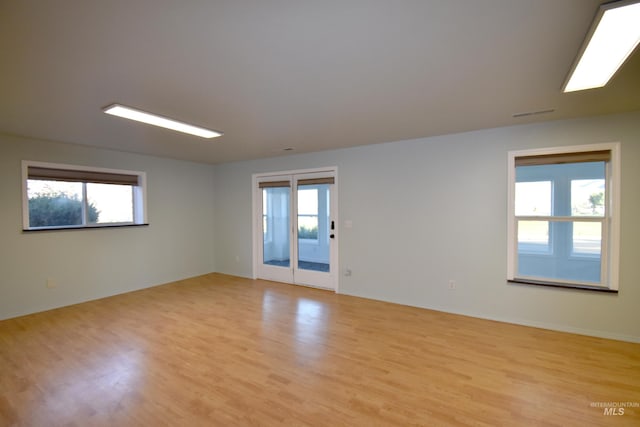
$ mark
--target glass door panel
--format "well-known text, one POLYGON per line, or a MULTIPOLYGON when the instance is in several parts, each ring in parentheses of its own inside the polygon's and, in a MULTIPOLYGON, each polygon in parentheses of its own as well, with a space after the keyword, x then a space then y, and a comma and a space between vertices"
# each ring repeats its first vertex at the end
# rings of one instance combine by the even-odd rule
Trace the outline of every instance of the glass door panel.
POLYGON ((332 174, 320 173, 294 175, 293 182, 295 186, 294 198, 295 218, 294 254, 296 259, 293 265, 294 283, 329 289, 336 289, 337 251, 335 222, 336 224, 336 205, 335 178, 332 174))
POLYGON ((330 245, 329 241, 330 215, 329 184, 316 184, 314 185, 299 185, 297 189, 297 253, 298 269, 326 272, 330 272, 330 245))
POLYGON ((263 206, 262 210, 263 214, 263 263, 269 265, 284 267, 290 267, 290 188, 288 187, 276 187, 274 188, 263 188, 263 206))
POLYGON ((273 181, 259 182, 259 192, 255 195, 260 198, 256 200, 259 210, 257 219, 261 233, 257 235, 258 269, 258 277, 265 279, 289 283, 293 283, 292 254, 293 256, 292 228, 291 203, 292 199, 290 177, 277 177, 281 180, 273 181))

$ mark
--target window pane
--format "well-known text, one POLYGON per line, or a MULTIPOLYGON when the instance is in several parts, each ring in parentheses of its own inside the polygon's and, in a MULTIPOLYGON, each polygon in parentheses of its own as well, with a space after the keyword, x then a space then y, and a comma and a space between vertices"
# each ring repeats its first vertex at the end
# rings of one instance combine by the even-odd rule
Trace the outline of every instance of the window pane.
POLYGON ((298 215, 298 237, 301 239, 318 239, 318 215, 298 215))
POLYGON ((263 190, 263 263, 276 266, 286 267, 290 266, 290 187, 270 187, 263 190))
POLYGON ((298 211, 298 269, 327 272, 331 270, 329 256, 330 251, 329 236, 329 206, 330 184, 299 184, 297 193, 298 199, 297 207, 298 211))
MULTIPOLYGON (((599 240, 595 240, 593 224, 600 225, 599 223, 573 222, 557 222, 553 221, 548 223, 552 246, 546 255, 539 249, 545 246, 534 241, 535 234, 529 230, 529 241, 523 239, 523 250, 521 247, 519 235, 518 254, 518 263, 517 276, 533 278, 539 280, 562 281, 592 284, 598 284, 601 280, 601 258, 599 254, 599 240), (574 252, 570 252, 573 246, 574 252), (535 253, 536 244, 538 249, 535 253), (572 239, 572 229, 574 234, 572 239)), ((521 228, 534 227, 527 224, 520 228, 520 223, 527 221, 519 221, 519 233, 521 228)), ((537 234, 541 237, 542 233, 539 229, 537 234)), ((538 223, 535 227, 542 228, 538 223)))
POLYGON ((551 253, 549 234, 549 221, 518 221, 518 251, 528 253, 551 253))
POLYGON ((605 179, 580 179, 571 181, 571 196, 572 216, 604 216, 605 212, 605 179))
POLYGON ((83 224, 82 203, 82 183, 78 182, 50 181, 40 180, 27 180, 27 193, 29 208, 29 227, 36 227, 74 226, 83 224))
POLYGON ((298 215, 317 215, 318 211, 318 188, 310 188, 306 189, 298 188, 298 215))
POLYGON ((550 216, 552 204, 552 185, 551 181, 536 181, 534 182, 516 182, 515 187, 515 216, 550 216))
POLYGON ((601 252, 602 236, 602 224, 598 222, 573 222, 572 253, 579 255, 585 255, 600 256, 601 252))
POLYGON ((263 219, 262 223, 263 227, 263 241, 266 241, 267 237, 269 233, 269 228, 267 218, 267 214, 265 213, 267 208, 267 191, 263 189, 262 196, 262 201, 263 211, 262 209, 263 215, 262 214, 263 219))
POLYGON ((110 223, 133 223, 133 187, 129 185, 101 184, 94 183, 87 183, 88 219, 89 223, 97 224, 110 223))
POLYGON ((298 187, 298 239, 318 239, 318 190, 315 185, 313 188, 306 188, 298 187))

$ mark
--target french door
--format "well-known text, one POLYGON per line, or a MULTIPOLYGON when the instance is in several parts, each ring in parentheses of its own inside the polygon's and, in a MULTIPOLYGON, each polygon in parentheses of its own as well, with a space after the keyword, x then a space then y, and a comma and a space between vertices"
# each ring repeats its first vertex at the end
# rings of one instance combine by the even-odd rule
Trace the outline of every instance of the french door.
POLYGON ((337 268, 336 174, 334 169, 323 171, 312 171, 283 174, 258 175, 254 177, 255 189, 254 209, 255 213, 254 237, 256 253, 256 277, 265 279, 336 290, 337 268))

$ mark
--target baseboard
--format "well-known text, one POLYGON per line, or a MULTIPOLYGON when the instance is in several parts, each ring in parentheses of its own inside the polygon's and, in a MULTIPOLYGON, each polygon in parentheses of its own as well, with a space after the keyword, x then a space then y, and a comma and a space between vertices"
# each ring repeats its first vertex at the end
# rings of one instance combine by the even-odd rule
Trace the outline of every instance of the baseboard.
POLYGON ((527 319, 509 318, 487 315, 478 313, 466 312, 441 307, 421 305, 409 304, 397 301, 380 299, 349 292, 340 292, 340 294, 352 296, 403 305, 447 313, 500 322, 561 332, 607 339, 636 343, 640 343, 640 336, 635 336, 615 333, 608 331, 593 330, 552 323, 532 321, 527 319))

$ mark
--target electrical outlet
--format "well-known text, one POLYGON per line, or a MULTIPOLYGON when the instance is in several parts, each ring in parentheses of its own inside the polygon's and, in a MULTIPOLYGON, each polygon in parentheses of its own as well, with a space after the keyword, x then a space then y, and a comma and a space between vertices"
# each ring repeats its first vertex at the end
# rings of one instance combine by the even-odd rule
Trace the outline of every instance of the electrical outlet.
POLYGON ((49 277, 46 281, 46 287, 50 289, 56 288, 57 286, 57 284, 55 280, 50 278, 49 277))
POLYGON ((448 284, 448 288, 451 289, 456 289, 456 282, 453 280, 449 280, 448 284))
POLYGON ((344 275, 347 276, 347 277, 352 275, 352 270, 348 268, 347 267, 344 271, 344 275))

